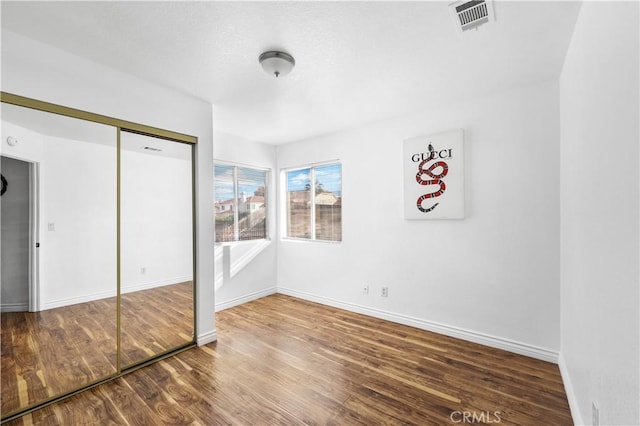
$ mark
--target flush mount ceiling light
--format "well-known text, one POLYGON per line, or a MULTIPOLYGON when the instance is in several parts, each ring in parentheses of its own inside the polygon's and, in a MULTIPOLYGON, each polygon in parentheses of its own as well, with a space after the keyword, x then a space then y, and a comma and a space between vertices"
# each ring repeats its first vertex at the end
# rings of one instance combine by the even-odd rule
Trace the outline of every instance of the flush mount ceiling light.
POLYGON ((295 59, 290 55, 280 51, 268 51, 263 53, 259 57, 259 62, 266 73, 270 75, 274 75, 275 77, 284 76, 291 72, 295 64, 295 59))

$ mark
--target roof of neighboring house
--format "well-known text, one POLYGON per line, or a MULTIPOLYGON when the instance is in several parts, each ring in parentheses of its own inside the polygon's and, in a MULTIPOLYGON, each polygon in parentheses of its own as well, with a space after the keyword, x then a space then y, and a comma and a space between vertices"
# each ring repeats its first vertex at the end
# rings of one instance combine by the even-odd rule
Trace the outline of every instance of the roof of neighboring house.
POLYGON ((247 202, 257 204, 266 202, 264 196, 251 196, 246 199, 247 202))
POLYGON ((316 195, 315 200, 316 205, 334 205, 339 199, 334 193, 330 192, 323 192, 316 195))

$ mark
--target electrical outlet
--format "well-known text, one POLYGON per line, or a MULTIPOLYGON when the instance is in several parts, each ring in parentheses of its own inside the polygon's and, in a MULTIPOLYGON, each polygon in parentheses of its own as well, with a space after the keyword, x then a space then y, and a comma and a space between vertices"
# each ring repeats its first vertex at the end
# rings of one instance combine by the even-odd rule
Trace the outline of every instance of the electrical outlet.
POLYGON ((384 297, 388 297, 388 288, 387 286, 383 286, 381 289, 381 296, 384 297))
POLYGON ((141 274, 145 274, 146 272, 146 267, 142 267, 141 266, 140 271, 141 274))
POLYGON ((600 425, 599 418, 599 410, 595 404, 596 403, 592 402, 592 425, 594 426, 598 426, 600 425))
POLYGON ((363 293, 363 294, 368 295, 369 293, 369 285, 367 284, 365 284, 362 289, 363 293))

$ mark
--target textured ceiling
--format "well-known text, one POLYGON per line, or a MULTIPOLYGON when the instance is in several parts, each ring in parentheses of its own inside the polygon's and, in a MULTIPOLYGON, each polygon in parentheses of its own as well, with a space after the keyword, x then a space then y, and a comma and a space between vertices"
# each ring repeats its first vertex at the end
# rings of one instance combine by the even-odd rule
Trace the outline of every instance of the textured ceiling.
POLYGON ((52 45, 100 63, 178 90, 215 104, 215 129, 253 140, 271 143, 286 143, 384 118, 400 115, 419 108, 427 108, 558 77, 580 6, 577 2, 495 2, 496 22, 461 35, 457 33, 446 2, 15 2, 1 1, 2 28, 52 45), (263 73, 257 61, 259 53, 272 49, 285 50, 296 58, 296 67, 289 76, 278 80, 263 73))

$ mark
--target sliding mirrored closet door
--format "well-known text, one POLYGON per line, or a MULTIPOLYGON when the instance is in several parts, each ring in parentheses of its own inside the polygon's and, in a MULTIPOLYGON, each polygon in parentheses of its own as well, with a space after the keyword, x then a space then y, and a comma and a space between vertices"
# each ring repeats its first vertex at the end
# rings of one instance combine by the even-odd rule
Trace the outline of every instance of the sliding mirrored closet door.
POLYGON ((1 197, 1 305, 1 384, 3 416, 117 374, 117 280, 115 267, 117 254, 116 228, 117 198, 117 128, 18 106, 2 103, 2 172, 3 193, 1 197))
POLYGON ((0 142, 2 185, 0 226, 1 230, 1 394, 0 419, 4 421, 100 382, 114 378, 165 355, 195 345, 194 154, 195 137, 22 97, 2 92, 2 138, 0 142))
POLYGON ((193 194, 192 145, 175 142, 129 132, 121 132, 121 303, 120 307, 121 329, 121 363, 125 368, 189 343, 194 340, 193 227, 193 194))

